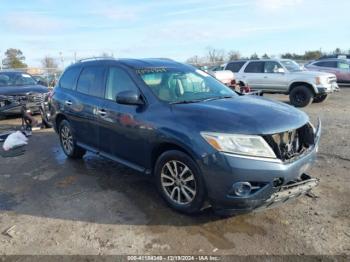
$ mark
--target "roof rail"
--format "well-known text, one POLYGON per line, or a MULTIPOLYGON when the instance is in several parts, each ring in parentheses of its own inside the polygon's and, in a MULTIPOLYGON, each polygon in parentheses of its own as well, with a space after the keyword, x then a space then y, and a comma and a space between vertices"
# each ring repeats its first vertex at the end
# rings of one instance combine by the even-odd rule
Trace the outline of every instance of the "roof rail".
POLYGON ((92 60, 96 60, 111 59, 115 59, 114 57, 110 56, 101 56, 97 57, 93 57, 83 58, 76 61, 79 62, 80 62, 92 60))

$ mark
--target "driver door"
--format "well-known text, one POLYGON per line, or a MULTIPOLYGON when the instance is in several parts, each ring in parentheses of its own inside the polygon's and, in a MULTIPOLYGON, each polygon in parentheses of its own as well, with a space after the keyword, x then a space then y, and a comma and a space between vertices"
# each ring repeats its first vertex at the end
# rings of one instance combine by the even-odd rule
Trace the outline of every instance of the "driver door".
POLYGON ((265 61, 264 66, 264 78, 261 80, 264 82, 264 86, 266 86, 268 90, 281 91, 285 91, 288 84, 284 70, 284 69, 281 64, 275 61, 265 61))
POLYGON ((102 122, 100 130, 100 140, 101 154, 105 154, 108 157, 130 165, 130 164, 138 166, 146 166, 146 158, 144 154, 145 153, 146 139, 144 130, 145 106, 130 105, 118 104, 116 101, 117 94, 123 91, 135 90, 141 93, 136 84, 130 76, 127 71, 120 67, 116 66, 112 66, 108 68, 105 96, 105 101, 100 111, 104 113, 100 117, 100 121, 102 122))

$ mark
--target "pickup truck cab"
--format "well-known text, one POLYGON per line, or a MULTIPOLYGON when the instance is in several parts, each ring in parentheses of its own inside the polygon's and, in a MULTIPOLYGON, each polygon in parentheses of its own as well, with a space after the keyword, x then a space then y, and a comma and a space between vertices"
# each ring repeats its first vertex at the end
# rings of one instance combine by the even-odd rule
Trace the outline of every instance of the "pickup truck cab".
POLYGON ((234 72, 236 77, 236 81, 242 86, 248 86, 253 90, 260 90, 264 93, 279 93, 289 95, 291 104, 297 107, 304 107, 312 103, 319 103, 325 101, 330 93, 339 90, 336 77, 334 74, 322 72, 310 71, 303 71, 295 61, 287 59, 264 59, 262 60, 241 60, 233 61, 223 65, 223 70, 230 70, 234 72))

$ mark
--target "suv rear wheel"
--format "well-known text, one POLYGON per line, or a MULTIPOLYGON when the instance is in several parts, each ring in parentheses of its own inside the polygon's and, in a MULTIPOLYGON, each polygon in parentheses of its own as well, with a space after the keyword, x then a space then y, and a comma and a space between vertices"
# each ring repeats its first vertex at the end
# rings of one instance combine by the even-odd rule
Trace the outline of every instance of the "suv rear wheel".
POLYGON ((86 152, 85 150, 76 145, 76 140, 73 134, 73 131, 68 121, 63 119, 59 126, 59 134, 61 146, 65 154, 70 158, 82 158, 83 156, 86 152))
POLYGON ((320 103, 326 101, 328 97, 328 94, 322 94, 324 95, 320 95, 314 98, 313 101, 315 103, 320 103))
POLYGON ((290 99, 290 103, 296 107, 305 107, 311 104, 313 100, 314 96, 314 95, 310 89, 306 86, 302 85, 298 86, 297 86, 292 89, 289 95, 290 99))
POLYGON ((199 212, 203 205, 205 198, 205 188, 203 179, 195 162, 187 155, 180 151, 172 150, 164 153, 159 157, 155 166, 155 177, 158 190, 163 198, 171 208, 181 212, 190 214, 199 212))

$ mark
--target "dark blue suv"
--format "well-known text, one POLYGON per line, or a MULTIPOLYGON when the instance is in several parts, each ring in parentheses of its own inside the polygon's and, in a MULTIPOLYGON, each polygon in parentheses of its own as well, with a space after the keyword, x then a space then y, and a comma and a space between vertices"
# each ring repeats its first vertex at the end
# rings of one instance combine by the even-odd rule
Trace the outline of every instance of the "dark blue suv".
POLYGON ((317 129, 312 126, 307 115, 291 106, 256 96, 242 95, 233 91, 206 73, 191 66, 166 59, 85 59, 67 68, 61 77, 52 97, 53 123, 60 140, 64 153, 70 158, 81 158, 87 150, 116 161, 153 178, 161 195, 172 208, 185 213, 195 213, 210 204, 216 212, 226 215, 251 211, 255 209, 271 207, 297 197, 306 193, 318 184, 318 180, 309 176, 305 172, 315 160, 320 134, 320 122, 317 129))

